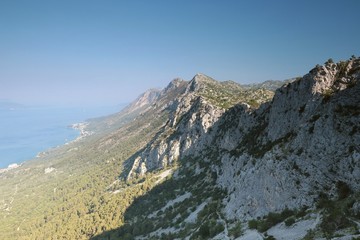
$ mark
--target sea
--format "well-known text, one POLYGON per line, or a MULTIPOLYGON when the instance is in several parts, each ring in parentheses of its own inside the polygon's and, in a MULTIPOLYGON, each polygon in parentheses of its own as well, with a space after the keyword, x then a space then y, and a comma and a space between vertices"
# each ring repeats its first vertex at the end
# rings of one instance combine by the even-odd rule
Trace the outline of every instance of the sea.
POLYGON ((12 164, 20 164, 25 161, 35 158, 38 153, 57 146, 62 145, 77 138, 81 133, 70 126, 75 123, 85 122, 89 119, 108 115, 120 111, 122 106, 110 106, 108 107, 28 107, 0 109, 0 169, 6 168, 12 164))

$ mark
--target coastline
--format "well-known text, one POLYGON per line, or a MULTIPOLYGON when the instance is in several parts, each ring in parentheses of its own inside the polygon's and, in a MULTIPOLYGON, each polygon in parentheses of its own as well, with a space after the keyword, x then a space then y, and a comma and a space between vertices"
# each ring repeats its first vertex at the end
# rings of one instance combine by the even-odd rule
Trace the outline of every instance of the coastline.
POLYGON ((3 173, 13 169, 15 169, 21 166, 23 164, 11 163, 13 164, 9 164, 7 168, 0 168, 0 173, 3 173))
POLYGON ((82 141, 83 139, 95 133, 89 130, 90 125, 85 119, 90 119, 95 117, 108 115, 118 111, 118 107, 113 106, 109 107, 91 107, 87 108, 79 107, 60 108, 52 107, 35 107, 37 106, 24 109, 17 108, 14 110, 4 110, 1 112, 4 116, 6 128, 3 129, 2 136, 3 140, 2 144, 0 164, 0 173, 13 169, 12 167, 8 168, 11 164, 16 164, 20 166, 25 162, 48 156, 51 151, 74 142, 82 141))
POLYGON ((78 142, 89 136, 94 134, 95 133, 91 131, 87 131, 86 129, 89 124, 88 122, 81 122, 79 123, 75 123, 68 126, 68 127, 73 129, 79 132, 79 136, 78 136, 74 139, 66 142, 63 144, 53 147, 47 149, 47 150, 40 152, 36 155, 36 158, 40 158, 46 156, 51 150, 59 148, 59 147, 68 145, 72 143, 78 142))
POLYGON ((89 124, 88 122, 79 122, 81 123, 76 123, 69 126, 74 129, 79 131, 80 132, 80 136, 79 136, 75 139, 69 142, 65 143, 65 145, 68 145, 70 143, 77 142, 85 138, 85 137, 93 135, 94 133, 95 132, 91 131, 86 130, 86 129, 89 124))
MULTIPOLYGON (((46 156, 51 150, 58 148, 62 146, 69 145, 70 143, 74 143, 82 140, 88 136, 92 135, 95 133, 94 132, 86 130, 86 129, 89 124, 88 122, 82 122, 78 123, 75 123, 70 125, 69 127, 78 131, 79 131, 79 136, 77 137, 73 140, 66 142, 63 144, 49 148, 44 151, 38 152, 36 156, 32 159, 39 158, 46 156)), ((31 161, 31 159, 24 161, 20 163, 13 163, 9 164, 6 168, 0 168, 0 174, 17 168, 22 166, 24 162, 31 161)))

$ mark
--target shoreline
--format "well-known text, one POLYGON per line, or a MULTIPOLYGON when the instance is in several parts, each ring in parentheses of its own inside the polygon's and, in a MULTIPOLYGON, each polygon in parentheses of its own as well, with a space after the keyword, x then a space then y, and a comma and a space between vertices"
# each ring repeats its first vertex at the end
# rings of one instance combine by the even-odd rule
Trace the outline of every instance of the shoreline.
MULTIPOLYGON (((14 145, 4 145, 5 152, 2 153, 0 165, 0 173, 13 169, 14 168, 7 168, 12 164, 16 164, 20 166, 29 161, 35 160, 47 157, 52 151, 56 151, 60 147, 65 146, 65 147, 72 143, 82 141, 87 137, 94 134, 89 128, 91 124, 86 119, 90 119, 113 114, 119 111, 119 106, 91 107, 76 107, 60 108, 49 106, 44 107, 32 106, 23 111, 16 111, 20 115, 7 115, 9 119, 14 119, 17 121, 9 121, 9 134, 3 136, 9 136, 8 139, 13 137, 14 145), (46 138, 42 139, 34 137, 35 140, 28 142, 24 142, 24 147, 18 147, 23 145, 20 145, 16 142, 23 135, 15 136, 11 135, 11 132, 22 132, 25 128, 27 131, 28 118, 30 118, 31 124, 37 127, 40 131, 44 130, 43 127, 45 127, 45 135, 49 133, 49 142, 46 138), (54 132, 47 132, 48 130, 54 128, 54 132), (61 132, 58 136, 55 134, 61 132), (60 119, 56 116, 60 115, 60 119)), ((31 131, 29 139, 36 135, 40 135, 43 133, 31 131)), ((6 115, 15 111, 5 110, 6 115)))
POLYGON ((68 126, 68 127, 73 129, 79 132, 79 136, 78 136, 74 139, 66 142, 60 145, 59 145, 49 148, 46 150, 38 153, 35 158, 40 158, 45 156, 49 154, 50 151, 54 150, 63 146, 66 146, 72 143, 78 142, 89 136, 93 135, 95 133, 91 131, 87 131, 86 129, 89 124, 88 122, 81 122, 79 123, 75 123, 68 126))
POLYGON ((95 132, 91 131, 86 130, 86 129, 89 124, 88 122, 79 122, 81 123, 76 123, 69 126, 74 129, 79 131, 80 132, 80 136, 79 136, 75 139, 71 141, 65 143, 64 145, 68 145, 70 143, 77 142, 85 138, 86 137, 93 135, 94 133, 95 132))
POLYGON ((13 163, 9 164, 7 168, 0 168, 0 173, 3 173, 17 168, 21 166, 22 166, 23 163, 18 164, 16 163, 13 163))
POLYGON ((65 146, 82 140, 85 138, 94 134, 94 132, 86 130, 86 129, 89 124, 88 122, 82 122, 78 123, 75 123, 68 126, 69 127, 79 132, 79 136, 78 136, 74 139, 70 141, 68 141, 63 144, 52 147, 49 148, 44 151, 39 152, 31 159, 26 160, 21 162, 22 163, 13 163, 9 164, 6 168, 0 168, 0 174, 17 168, 22 166, 25 162, 44 157, 49 154, 49 152, 62 146, 65 146))

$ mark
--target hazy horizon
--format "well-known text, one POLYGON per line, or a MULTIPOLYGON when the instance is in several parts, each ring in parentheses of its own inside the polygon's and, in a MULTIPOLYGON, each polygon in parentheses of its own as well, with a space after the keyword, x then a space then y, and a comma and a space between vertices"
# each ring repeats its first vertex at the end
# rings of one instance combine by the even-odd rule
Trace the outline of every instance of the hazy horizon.
POLYGON ((177 77, 189 80, 197 73, 203 73, 219 81, 232 80, 242 84, 274 80, 281 80, 304 75, 315 65, 324 63, 330 57, 335 61, 349 59, 353 54, 359 56, 360 33, 358 29, 357 19, 360 2, 354 0, 342 1, 304 1, 298 2, 276 1, 183 1, 179 2, 159 1, 57 1, 29 1, 5 0, 0 2, 0 77, 1 81, 0 98, 22 104, 37 105, 86 106, 97 105, 112 106, 132 101, 140 94, 150 88, 163 88, 173 79, 177 77))
POLYGON ((125 106, 131 103, 132 102, 107 103, 99 102, 101 103, 96 103, 74 102, 69 105, 70 104, 59 102, 49 102, 51 103, 43 102, 26 102, 14 101, 10 99, 0 99, 0 110, 4 110, 2 109, 9 110, 19 108, 53 108, 51 109, 60 108, 64 108, 68 109, 73 108, 78 108, 76 109, 82 108, 86 109, 91 108, 108 107, 117 108, 119 109, 119 111, 125 106))

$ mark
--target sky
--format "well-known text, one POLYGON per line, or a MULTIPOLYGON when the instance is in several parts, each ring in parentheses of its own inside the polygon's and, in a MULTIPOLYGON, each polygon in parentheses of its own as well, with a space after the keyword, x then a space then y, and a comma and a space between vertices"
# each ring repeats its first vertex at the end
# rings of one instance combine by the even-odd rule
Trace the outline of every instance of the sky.
POLYGON ((269 80, 281 80, 304 75, 317 64, 323 64, 330 57, 336 61, 349 59, 353 55, 360 56, 360 34, 359 17, 360 1, 354 0, 334 1, 330 0, 304 1, 286 0, 245 0, 241 1, 233 0, 132 0, 42 0, 0 0, 0 98, 24 104, 69 105, 114 105, 132 101, 140 94, 150 88, 163 88, 173 79, 179 77, 189 81, 197 73, 203 73, 220 81, 231 80, 241 83, 251 83, 269 80))

